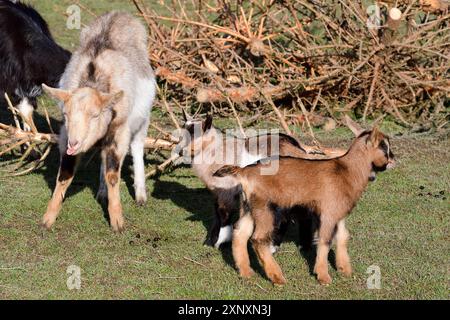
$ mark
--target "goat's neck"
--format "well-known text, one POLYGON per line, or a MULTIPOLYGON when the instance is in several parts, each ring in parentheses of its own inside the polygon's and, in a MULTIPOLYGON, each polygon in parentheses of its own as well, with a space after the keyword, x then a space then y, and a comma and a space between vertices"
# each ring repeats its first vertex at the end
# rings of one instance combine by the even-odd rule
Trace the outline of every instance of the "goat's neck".
POLYGON ((192 158, 192 167, 198 176, 203 180, 209 178, 213 169, 212 167, 216 165, 215 156, 216 158, 216 153, 221 151, 218 145, 220 138, 220 131, 212 127, 206 138, 210 142, 201 147, 203 148, 192 158))
POLYGON ((349 180, 352 184, 355 191, 358 191, 358 197, 363 191, 367 185, 369 180, 370 175, 372 171, 372 162, 368 154, 364 144, 360 141, 356 141, 350 148, 348 152, 340 159, 346 166, 348 170, 349 176, 349 180))

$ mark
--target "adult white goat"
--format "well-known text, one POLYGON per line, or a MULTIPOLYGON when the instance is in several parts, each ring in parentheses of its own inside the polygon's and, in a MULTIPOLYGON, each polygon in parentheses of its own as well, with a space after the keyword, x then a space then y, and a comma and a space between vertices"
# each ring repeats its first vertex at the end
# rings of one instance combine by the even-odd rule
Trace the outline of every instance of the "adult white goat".
POLYGON ((125 156, 130 147, 133 158, 134 170, 135 194, 137 203, 142 204, 147 201, 144 167, 144 142, 149 124, 151 107, 155 96, 156 88, 155 77, 150 65, 147 53, 147 31, 139 21, 128 13, 110 12, 98 18, 89 26, 82 30, 79 47, 72 57, 62 77, 60 84, 61 90, 43 85, 44 90, 50 95, 63 103, 62 108, 65 120, 61 132, 60 147, 61 161, 55 189, 42 222, 47 229, 51 228, 59 214, 65 193, 72 180, 81 155, 98 143, 101 148, 102 166, 101 165, 99 198, 108 198, 108 210, 111 228, 115 231, 123 231, 124 225, 119 187, 121 167, 125 156))

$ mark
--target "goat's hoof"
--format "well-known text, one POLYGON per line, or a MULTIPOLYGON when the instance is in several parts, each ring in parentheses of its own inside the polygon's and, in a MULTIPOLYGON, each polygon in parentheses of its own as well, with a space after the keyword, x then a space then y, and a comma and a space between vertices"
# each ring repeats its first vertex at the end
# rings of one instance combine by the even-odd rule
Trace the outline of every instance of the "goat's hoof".
POLYGON ((272 275, 268 275, 268 276, 274 285, 284 285, 288 282, 287 281, 283 275, 284 274, 270 274, 272 275))
POLYGON ((136 205, 142 207, 146 205, 147 201, 146 197, 145 199, 141 198, 137 198, 136 201, 136 205))
POLYGON ((135 189, 135 200, 137 205, 139 206, 143 206, 146 204, 147 200, 147 194, 145 188, 139 188, 135 189))
POLYGON ((317 279, 321 285, 330 285, 332 281, 332 279, 329 274, 326 274, 322 275, 317 275, 317 279))
POLYGON ((351 277, 352 273, 352 269, 351 266, 347 265, 348 266, 338 266, 337 268, 339 273, 343 275, 345 277, 351 277))
POLYGON ((122 233, 125 229, 124 225, 124 221, 123 218, 119 218, 111 220, 111 226, 112 230, 116 233, 122 233))
POLYGON ((249 267, 250 268, 241 269, 240 272, 240 276, 245 279, 248 279, 252 277, 255 273, 253 269, 249 267))
POLYGON ((124 226, 112 226, 112 229, 114 233, 118 233, 119 234, 123 233, 124 229, 125 230, 124 226))
POLYGON ((39 224, 42 229, 49 231, 51 231, 52 227, 52 224, 48 224, 47 222, 42 222, 39 224))
POLYGON ((42 228, 46 229, 47 230, 51 230, 51 229, 55 222, 55 219, 50 217, 46 217, 45 214, 40 224, 42 228))

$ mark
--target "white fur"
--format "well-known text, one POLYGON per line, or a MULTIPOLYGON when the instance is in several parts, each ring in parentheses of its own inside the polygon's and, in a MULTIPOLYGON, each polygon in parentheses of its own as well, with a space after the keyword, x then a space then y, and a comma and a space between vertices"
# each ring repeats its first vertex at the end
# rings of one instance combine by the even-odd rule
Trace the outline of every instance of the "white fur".
POLYGON ((144 145, 150 120, 150 114, 156 93, 156 82, 154 78, 149 79, 139 79, 136 84, 136 88, 134 105, 131 113, 128 119, 128 125, 132 134, 132 140, 130 145, 131 153, 133 158, 134 180, 135 195, 136 201, 142 204, 147 201, 145 181, 144 149, 144 145))
POLYGON ((134 83, 135 87, 134 98, 134 102, 133 107, 128 119, 128 125, 132 134, 134 134, 143 129, 142 126, 145 126, 145 121, 149 119, 152 106, 154 99, 156 95, 156 82, 154 78, 150 78, 146 79, 138 79, 136 83, 134 83))
MULTIPOLYGON (((26 119, 29 121, 31 121, 33 115, 34 109, 32 105, 30 104, 28 99, 27 98, 23 98, 20 102, 18 106, 18 109, 20 112, 24 117, 26 119)), ((24 131, 29 131, 31 130, 29 126, 26 122, 23 123, 24 131)))
POLYGON ((233 229, 231 225, 227 225, 227 226, 221 228, 219 234, 218 239, 214 246, 216 247, 214 248, 219 248, 221 244, 225 243, 226 242, 230 242, 232 239, 232 235, 233 229))
POLYGON ((244 150, 239 154, 238 165, 241 167, 245 167, 258 161, 262 159, 263 157, 260 155, 256 154, 250 154, 245 148, 241 148, 244 150))
POLYGON ((274 254, 278 251, 280 247, 279 246, 275 246, 272 242, 270 245, 270 250, 272 254, 274 254))

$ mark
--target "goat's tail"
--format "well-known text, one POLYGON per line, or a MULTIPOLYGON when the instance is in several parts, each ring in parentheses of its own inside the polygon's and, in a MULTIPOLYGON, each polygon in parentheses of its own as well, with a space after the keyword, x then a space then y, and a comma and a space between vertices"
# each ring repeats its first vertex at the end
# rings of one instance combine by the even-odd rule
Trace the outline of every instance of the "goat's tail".
POLYGON ((237 176, 240 172, 242 168, 241 168, 237 166, 229 165, 225 165, 216 171, 214 174, 215 177, 235 176, 237 176))

